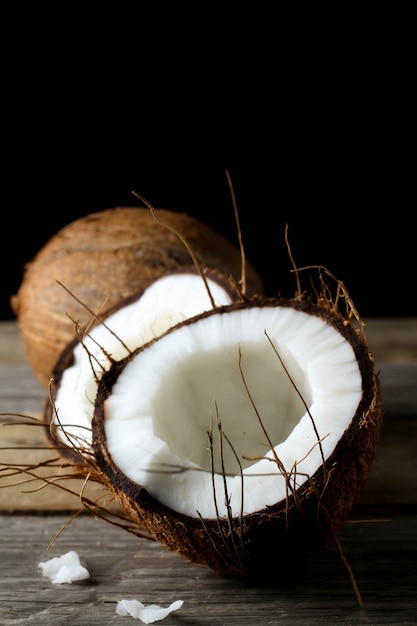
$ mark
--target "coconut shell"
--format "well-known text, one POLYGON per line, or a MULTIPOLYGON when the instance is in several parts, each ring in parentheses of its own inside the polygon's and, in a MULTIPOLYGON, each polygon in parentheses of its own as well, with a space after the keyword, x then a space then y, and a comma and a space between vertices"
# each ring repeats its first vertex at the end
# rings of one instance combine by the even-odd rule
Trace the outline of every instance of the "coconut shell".
MULTIPOLYGON (((362 397, 349 425, 339 440, 334 450, 315 474, 287 498, 256 512, 233 518, 203 519, 186 515, 173 510, 158 501, 142 486, 134 482, 121 472, 107 451, 105 428, 105 402, 123 368, 131 358, 115 363, 102 378, 99 387, 93 424, 93 445, 99 480, 106 485, 138 528, 138 532, 147 532, 168 549, 177 553, 190 562, 227 574, 257 581, 277 579, 285 580, 291 572, 295 572, 302 561, 331 545, 341 523, 350 513, 364 486, 374 457, 382 420, 380 383, 365 338, 349 321, 325 308, 305 301, 274 299, 276 305, 293 307, 320 317, 333 326, 351 345, 357 360, 362 379, 362 397)), ((254 299, 249 302, 242 302, 225 307, 220 312, 271 303, 272 299, 254 299)), ((198 316, 217 315, 216 310, 198 316)), ((174 333, 181 324, 168 331, 174 333)))
MULTIPOLYGON (((17 293, 11 297, 11 305, 17 319, 28 362, 39 380, 45 387, 49 384, 53 369, 63 349, 76 335, 76 322, 83 328, 95 322, 94 315, 100 315, 116 306, 118 302, 141 290, 154 280, 167 272, 192 263, 190 253, 180 238, 165 225, 176 230, 188 243, 202 268, 215 268, 237 281, 241 279, 241 251, 226 238, 198 220, 185 214, 162 209, 155 210, 156 217, 145 207, 116 207, 87 215, 69 224, 56 233, 25 267, 22 281, 17 293)), ((263 293, 262 279, 250 263, 246 263, 246 292, 248 296, 263 293)))

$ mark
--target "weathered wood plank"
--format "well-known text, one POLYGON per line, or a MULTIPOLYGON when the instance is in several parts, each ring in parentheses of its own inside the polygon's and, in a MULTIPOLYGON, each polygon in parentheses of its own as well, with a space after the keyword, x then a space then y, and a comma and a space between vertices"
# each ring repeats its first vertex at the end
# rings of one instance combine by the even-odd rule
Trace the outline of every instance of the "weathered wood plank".
MULTIPOLYGON (((361 498, 361 503, 417 503, 417 458, 415 454, 415 443, 417 439, 417 319, 400 318, 396 319, 366 319, 366 334, 378 368, 383 392, 384 422, 378 447, 376 460, 371 469, 367 484, 361 498)), ((0 413, 17 413, 39 417, 48 393, 42 387, 27 364, 17 324, 13 321, 0 322, 0 413)), ((26 422, 20 425, 7 426, 3 425, 14 420, 8 415, 0 416, 0 463, 5 464, 29 463, 34 465, 54 455, 45 448, 47 443, 40 428, 26 422)), ((31 492, 36 485, 0 488, 0 511, 20 511, 53 510, 57 511, 78 510, 80 506, 78 494, 81 488, 78 480, 66 485, 74 491, 75 496, 58 489, 31 492)), ((16 484, 16 477, 6 478, 3 472, 0 481, 0 486, 16 484)), ((89 494, 93 499, 101 491, 93 488, 89 494)), ((14 422, 23 422, 15 417, 14 422)), ((40 473, 47 476, 47 471, 40 473)))
POLYGON ((287 624, 296 626, 371 624, 375 626, 403 624, 416 624, 417 606, 417 515, 394 514, 365 521, 358 518, 342 525, 339 538, 346 558, 352 570, 363 604, 361 608, 346 569, 336 548, 317 561, 305 564, 296 578, 278 586, 263 587, 226 577, 188 563, 176 554, 167 552, 161 545, 137 538, 90 515, 84 515, 74 520, 57 539, 48 552, 48 544, 68 519, 64 516, 0 516, 1 558, 3 566, 0 570, 0 624, 7 626, 18 624, 41 624, 45 626, 60 624, 99 626, 133 623, 133 619, 118 617, 115 613, 116 603, 122 599, 137 599, 146 604, 168 605, 175 600, 183 599, 183 607, 162 621, 163 625, 188 624, 258 626, 287 624), (91 578, 81 583, 54 585, 40 573, 38 563, 74 549, 90 573, 91 578))

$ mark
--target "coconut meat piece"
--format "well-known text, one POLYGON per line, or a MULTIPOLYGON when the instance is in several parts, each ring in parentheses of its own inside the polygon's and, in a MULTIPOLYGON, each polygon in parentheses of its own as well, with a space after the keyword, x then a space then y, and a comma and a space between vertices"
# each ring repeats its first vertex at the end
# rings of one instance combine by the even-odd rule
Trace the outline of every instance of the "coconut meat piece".
POLYGON ((40 568, 44 577, 49 577, 53 584, 71 583, 75 581, 80 581, 91 578, 89 572, 81 563, 77 552, 72 550, 59 557, 55 557, 46 561, 38 563, 39 570, 40 568))
POLYGON ((115 361, 127 356, 130 351, 162 334, 167 329, 180 321, 209 309, 213 306, 206 287, 208 287, 215 306, 229 304, 232 300, 231 292, 217 280, 206 276, 207 286, 199 274, 186 271, 166 275, 151 284, 138 299, 111 314, 103 323, 93 328, 73 350, 73 363, 63 372, 54 402, 54 421, 59 439, 82 452, 88 453, 91 449, 91 423, 99 379, 110 364, 110 357, 115 361))
POLYGON ((214 312, 175 328, 138 352, 120 373, 105 403, 105 431, 107 451, 118 468, 132 481, 146 488, 153 497, 173 510, 195 517, 214 518, 231 512, 235 515, 252 513, 286 498, 289 479, 294 487, 300 486, 317 471, 330 454, 355 415, 362 396, 362 378, 352 346, 334 327, 321 318, 287 306, 261 306, 214 312))

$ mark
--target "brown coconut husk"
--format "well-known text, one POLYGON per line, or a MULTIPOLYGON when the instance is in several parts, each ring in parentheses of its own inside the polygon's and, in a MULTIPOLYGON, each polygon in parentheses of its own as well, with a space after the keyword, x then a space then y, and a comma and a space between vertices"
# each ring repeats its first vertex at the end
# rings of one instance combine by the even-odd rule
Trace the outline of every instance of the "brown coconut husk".
MULTIPOLYGON (((186 214, 162 209, 152 210, 141 207, 116 207, 90 214, 74 221, 57 232, 25 267, 23 278, 17 293, 11 297, 11 305, 18 322, 28 362, 44 387, 48 386, 55 365, 63 349, 74 337, 74 323, 83 328, 95 323, 90 311, 99 316, 168 271, 192 264, 196 260, 202 269, 215 268, 239 282, 242 277, 242 264, 241 251, 226 238, 199 220, 186 214), (191 260, 190 248, 196 256, 191 260)), ((262 279, 250 262, 245 262, 245 284, 240 286, 248 296, 263 293, 262 279)))

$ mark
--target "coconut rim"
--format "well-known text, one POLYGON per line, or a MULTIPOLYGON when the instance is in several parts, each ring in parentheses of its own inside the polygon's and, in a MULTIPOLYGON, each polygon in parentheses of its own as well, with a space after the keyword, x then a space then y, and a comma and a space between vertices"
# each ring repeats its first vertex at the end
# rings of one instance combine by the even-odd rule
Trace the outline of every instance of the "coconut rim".
MULTIPOLYGON (((140 347, 132 354, 112 366, 100 380, 93 420, 93 431, 94 453, 100 471, 104 473, 111 486, 127 495, 139 508, 156 511, 179 520, 187 519, 187 523, 193 524, 201 518, 211 521, 230 513, 230 509, 226 504, 224 509, 216 503, 210 515, 206 512, 182 510, 164 501, 143 481, 132 480, 114 459, 108 448, 107 419, 105 408, 108 399, 112 394, 121 374, 137 356, 149 349, 157 343, 161 344, 166 338, 186 327, 216 316, 243 310, 273 308, 292 310, 316 318, 335 332, 352 352, 357 369, 361 387, 358 393, 355 411, 350 412, 342 429, 334 440, 331 448, 323 456, 321 440, 318 438, 313 448, 319 451, 321 461, 314 466, 312 471, 306 473, 301 481, 295 481, 291 468, 285 474, 285 481, 289 476, 293 484, 292 495, 285 487, 285 494, 278 498, 273 498, 262 506, 256 506, 245 512, 244 508, 236 509, 236 513, 247 518, 264 512, 269 514, 273 510, 278 511, 288 507, 290 501, 294 501, 294 495, 309 491, 310 481, 320 475, 322 480, 326 480, 326 469, 332 466, 349 441, 354 440, 361 427, 369 425, 366 420, 369 412, 380 413, 380 389, 372 358, 364 338, 350 322, 340 314, 328 308, 300 298, 289 299, 279 297, 275 298, 255 297, 249 301, 237 302, 208 311, 182 322, 167 330, 163 335, 140 347)), ((379 430, 379 419, 375 423, 370 425, 369 446, 373 449, 379 430)), ((209 480, 214 476, 221 484, 224 480, 225 476, 212 471, 209 480)), ((244 469, 239 475, 239 481, 246 474, 244 469)), ((224 494, 225 499, 230 496, 230 490, 224 494)), ((363 483, 366 467, 360 479, 363 483)), ((349 509, 351 503, 347 503, 345 509, 349 509)), ((372 450, 367 456, 372 458, 372 450)))

